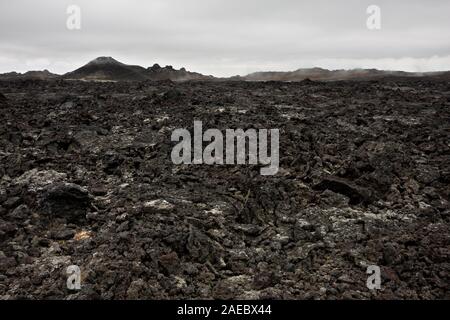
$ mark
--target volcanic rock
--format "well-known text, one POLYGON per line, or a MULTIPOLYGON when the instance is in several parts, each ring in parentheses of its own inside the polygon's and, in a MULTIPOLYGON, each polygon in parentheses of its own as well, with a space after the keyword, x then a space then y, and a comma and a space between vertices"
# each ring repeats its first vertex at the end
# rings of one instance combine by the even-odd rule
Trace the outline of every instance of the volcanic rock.
MULTIPOLYGON (((432 77, 408 77, 375 81, 291 82, 209 81, 176 82, 151 80, 107 82, 88 81, 0 80, 0 92, 7 93, 8 105, 2 107, 0 135, 0 297, 36 299, 80 299, 87 298, 116 299, 243 299, 340 299, 345 298, 378 299, 449 299, 448 275, 450 220, 449 162, 448 153, 450 106, 450 82, 432 77), (280 129, 280 170, 275 176, 261 176, 257 165, 174 165, 171 160, 171 132, 177 128, 192 129, 194 120, 202 120, 204 129, 280 129), (66 266, 77 263, 82 270, 82 290, 66 291, 66 266), (383 270, 381 290, 367 290, 368 265, 378 265, 383 270)), ((96 63, 102 65, 116 62, 107 59, 96 63)))
POLYGON ((4 94, 0 93, 0 106, 2 106, 7 105, 8 101, 8 100, 4 94))
POLYGON ((334 192, 342 194, 346 196, 350 199, 350 204, 357 204, 362 202, 369 203, 373 201, 373 191, 369 189, 355 184, 345 179, 333 176, 329 176, 324 178, 321 182, 314 186, 314 189, 319 190, 330 190, 334 192))
POLYGON ((50 185, 45 189, 41 203, 42 207, 49 216, 61 217, 65 218, 70 222, 79 222, 85 218, 87 211, 90 206, 90 197, 87 190, 78 185, 70 183, 59 183, 50 185))

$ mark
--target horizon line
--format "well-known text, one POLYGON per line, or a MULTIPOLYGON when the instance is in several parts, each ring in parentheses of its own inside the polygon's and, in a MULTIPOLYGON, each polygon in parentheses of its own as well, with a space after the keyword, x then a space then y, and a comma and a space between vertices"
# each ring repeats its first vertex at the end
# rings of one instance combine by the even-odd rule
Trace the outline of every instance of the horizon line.
MULTIPOLYGON (((180 70, 184 68, 187 71, 199 73, 206 76, 211 76, 215 78, 223 78, 244 77, 252 74, 261 73, 286 73, 295 72, 301 70, 306 70, 319 69, 332 72, 341 71, 355 71, 360 70, 365 71, 370 70, 386 72, 399 72, 411 74, 425 74, 442 73, 449 72, 449 69, 445 70, 423 71, 407 71, 399 69, 381 69, 373 67, 338 68, 334 69, 332 68, 330 69, 319 65, 311 67, 302 67, 285 71, 281 70, 267 69, 265 70, 263 69, 245 74, 237 74, 229 76, 218 76, 211 74, 204 74, 199 71, 188 69, 186 67, 182 67, 178 69, 174 68, 176 70, 180 70)), ((138 66, 146 69, 150 68, 155 65, 160 65, 156 62, 150 66, 146 67, 142 65, 138 64, 128 64, 120 61, 116 59, 111 56, 99 56, 78 67, 72 70, 61 73, 51 72, 51 68, 35 69, 30 69, 24 72, 20 72, 13 70, 0 73, 2 75, 13 73, 23 75, 29 72, 44 72, 46 71, 54 75, 59 76, 63 76, 68 73, 72 72, 100 58, 111 58, 114 60, 127 66, 138 66)), ((164 67, 160 68, 173 67, 172 65, 165 65, 164 67)))

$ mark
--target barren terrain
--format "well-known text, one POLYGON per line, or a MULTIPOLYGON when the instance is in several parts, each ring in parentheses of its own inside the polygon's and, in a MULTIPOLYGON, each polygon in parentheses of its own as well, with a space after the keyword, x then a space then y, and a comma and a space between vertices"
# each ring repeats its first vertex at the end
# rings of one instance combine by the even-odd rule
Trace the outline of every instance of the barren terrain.
POLYGON ((104 82, 16 80, 0 82, 0 298, 123 299, 223 298, 256 299, 450 299, 450 82, 423 78, 360 82, 183 82, 104 82), (276 176, 261 176, 257 165, 174 165, 171 160, 171 131, 177 128, 192 128, 194 120, 202 120, 204 128, 280 128, 280 170, 276 176), (82 279, 80 292, 66 289, 66 267, 73 264, 80 266, 82 279), (382 290, 370 290, 366 287, 367 265, 379 265, 382 271, 382 290))

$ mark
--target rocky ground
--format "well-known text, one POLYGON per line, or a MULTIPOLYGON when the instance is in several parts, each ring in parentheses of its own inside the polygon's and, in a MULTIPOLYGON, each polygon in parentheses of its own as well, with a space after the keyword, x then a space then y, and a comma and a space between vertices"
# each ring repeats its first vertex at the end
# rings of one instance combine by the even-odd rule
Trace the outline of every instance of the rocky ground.
POLYGON ((307 81, 296 83, 203 82, 179 83, 166 82, 98 83, 56 80, 52 81, 0 81, 0 297, 4 299, 95 299, 182 298, 303 299, 450 299, 450 82, 417 78, 412 80, 319 83, 307 81), (192 128, 194 119, 203 121, 203 128, 280 128, 280 172, 274 176, 261 176, 258 166, 173 165, 170 158, 172 129, 184 127, 192 128), (66 267, 73 264, 81 268, 81 291, 72 291, 66 288, 66 267), (366 286, 368 264, 381 266, 382 290, 369 290, 366 286))

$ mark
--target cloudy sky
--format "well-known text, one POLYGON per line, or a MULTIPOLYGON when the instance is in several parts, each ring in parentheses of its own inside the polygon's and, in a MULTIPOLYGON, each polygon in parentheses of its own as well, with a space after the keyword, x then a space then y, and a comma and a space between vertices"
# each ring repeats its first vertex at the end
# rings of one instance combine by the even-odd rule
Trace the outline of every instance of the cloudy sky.
POLYGON ((345 0, 341 1, 327 0, 144 0, 0 0, 0 72, 47 69, 56 73, 64 73, 72 70, 99 56, 111 56, 124 63, 148 66, 157 63, 219 76, 241 75, 256 71, 280 70, 284 71, 316 66, 330 69, 353 68, 373 68, 412 71, 450 70, 450 1, 446 0, 345 0), (365 24, 369 15, 366 11, 369 5, 378 5, 381 10, 381 30, 369 30, 365 24), (77 5, 81 10, 81 30, 69 30, 66 25, 69 16, 66 11, 69 5, 77 5))

